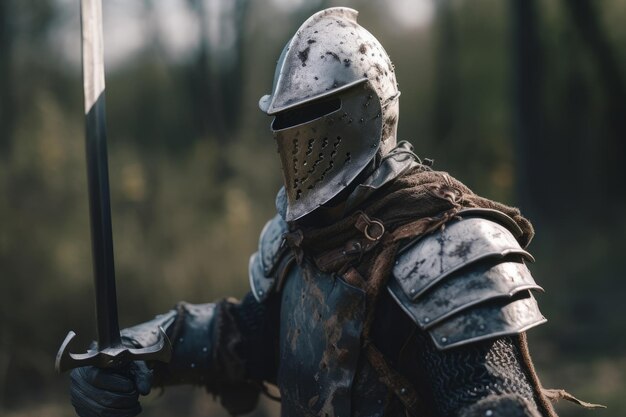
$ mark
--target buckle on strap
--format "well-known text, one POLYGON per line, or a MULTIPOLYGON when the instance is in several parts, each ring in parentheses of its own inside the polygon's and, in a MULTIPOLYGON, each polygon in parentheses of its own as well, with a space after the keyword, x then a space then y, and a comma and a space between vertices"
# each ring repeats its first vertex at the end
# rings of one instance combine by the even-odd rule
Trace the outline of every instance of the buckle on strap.
POLYGON ((385 232, 385 226, 381 221, 377 219, 373 219, 363 212, 360 211, 355 223, 355 227, 363 233, 367 239, 373 242, 381 239, 385 232))

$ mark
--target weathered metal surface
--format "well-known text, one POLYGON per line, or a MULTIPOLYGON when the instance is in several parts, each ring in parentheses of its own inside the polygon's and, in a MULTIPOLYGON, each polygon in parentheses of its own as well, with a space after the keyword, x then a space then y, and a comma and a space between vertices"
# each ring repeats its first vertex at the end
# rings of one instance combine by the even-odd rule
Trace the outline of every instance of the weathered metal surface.
POLYGON ((519 243, 507 228, 496 222, 478 217, 469 217, 447 223, 444 228, 424 237, 399 255, 393 270, 393 274, 399 285, 407 296, 412 299, 416 299, 447 276, 456 271, 472 263, 482 259, 502 257, 513 254, 518 254, 529 260, 533 260, 532 256, 520 247, 519 243))
POLYGON ((258 106, 266 113, 272 115, 285 110, 348 88, 356 82, 366 79, 372 80, 376 95, 383 101, 398 94, 394 68, 385 50, 375 37, 357 23, 358 11, 343 7, 334 7, 316 13, 304 22, 282 52, 277 64, 272 93, 261 98, 258 106))
POLYGON ((147 322, 128 328, 121 330, 121 336, 123 341, 133 344, 134 346, 141 347, 149 346, 157 343, 159 338, 158 331, 159 327, 167 331, 167 330, 173 323, 176 317, 176 310, 170 310, 172 311, 157 316, 153 319, 147 322))
POLYGON ((160 368, 158 372, 159 384, 173 384, 186 383, 203 384, 211 381, 206 378, 215 377, 214 357, 215 351, 215 324, 218 319, 218 305, 214 303, 198 304, 183 303, 178 304, 177 309, 156 317, 150 321, 122 330, 122 340, 141 347, 154 345, 158 338, 159 329, 163 329, 172 336, 173 353, 170 361, 166 368, 160 368), (176 335, 172 327, 177 317, 182 319, 177 322, 176 335), (178 316, 179 310, 183 316, 178 316))
POLYGON ((313 211, 333 198, 359 175, 379 151, 386 151, 394 147, 398 91, 393 67, 387 53, 374 37, 357 23, 357 11, 348 8, 339 7, 323 10, 313 15, 301 26, 282 52, 277 65, 272 93, 260 99, 259 107, 269 115, 277 115, 271 126, 281 159, 288 203, 285 217, 286 221, 294 221, 313 211))
POLYGON ((396 281, 392 281, 389 286, 389 291, 402 307, 422 329, 427 329, 453 315, 480 303, 501 298, 509 298, 523 290, 535 290, 542 291, 541 287, 536 284, 529 270, 523 262, 505 262, 494 265, 483 263, 479 263, 452 274, 435 286, 414 300, 409 299, 396 281))
POLYGON ((213 303, 201 304, 196 305, 187 303, 181 303, 184 313, 184 320, 176 336, 176 340, 171 340, 175 347, 172 359, 167 368, 172 377, 179 382, 202 384, 206 383, 205 377, 215 374, 213 363, 215 343, 216 320, 219 320, 217 312, 217 305, 213 303))
POLYGON ((288 228, 286 222, 278 215, 277 215, 266 223, 261 233, 259 243, 259 249, 260 259, 264 273, 267 277, 271 274, 278 263, 281 255, 281 249, 284 244, 283 234, 287 232, 288 228))
POLYGON ((356 186, 354 190, 346 199, 344 211, 346 213, 356 208, 374 193, 410 169, 416 167, 418 163, 413 152, 413 147, 409 142, 401 141, 397 146, 389 151, 374 172, 360 184, 356 186))
MULTIPOLYGON (((352 394, 353 402, 351 417, 360 417, 389 416, 385 413, 389 395, 389 389, 381 380, 380 374, 372 367, 368 360, 362 359, 353 383, 352 394)), ((405 417, 404 412, 401 416, 405 417)))
POLYGON ((523 231, 515 220, 501 211, 493 209, 476 207, 472 208, 464 208, 458 212, 457 216, 461 218, 474 217, 478 217, 494 221, 506 227, 516 238, 519 238, 523 235, 523 231))
POLYGON ((467 310, 449 319, 430 329, 429 333, 438 349, 445 349, 499 336, 517 334, 547 321, 539 310, 535 298, 528 292, 528 297, 509 302, 493 302, 482 304, 467 310))
POLYGON ((256 252, 250 257, 249 264, 249 279, 251 291, 258 302, 262 302, 266 300, 275 284, 276 279, 271 274, 269 277, 265 276, 262 265, 260 260, 261 258, 258 252, 256 252))
POLYGON ((251 289, 257 301, 262 302, 267 298, 276 281, 275 270, 284 251, 284 233, 287 232, 287 224, 278 214, 273 218, 267 222, 262 231, 259 240, 259 250, 250 257, 249 264, 249 280, 251 289))
POLYGON ((347 417, 351 415, 351 390, 359 358, 362 328, 365 310, 365 295, 363 291, 349 285, 339 278, 319 272, 306 262, 303 268, 296 266, 292 268, 282 291, 280 338, 280 364, 278 374, 278 382, 281 393, 282 416, 324 416, 347 417))
POLYGON ((290 221, 298 219, 328 201, 353 181, 375 155, 379 146, 383 123, 380 103, 370 85, 366 82, 340 93, 341 107, 330 113, 309 122, 274 131, 280 154, 288 203, 286 220, 290 221))

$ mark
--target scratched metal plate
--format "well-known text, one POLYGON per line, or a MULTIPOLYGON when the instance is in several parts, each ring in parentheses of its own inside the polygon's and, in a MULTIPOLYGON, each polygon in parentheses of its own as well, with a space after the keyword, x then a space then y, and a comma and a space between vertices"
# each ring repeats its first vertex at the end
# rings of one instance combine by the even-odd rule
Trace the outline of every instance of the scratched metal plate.
POLYGON ((508 229, 495 222, 481 218, 467 218, 448 223, 443 230, 439 230, 417 241, 415 245, 402 252, 396 262, 393 273, 401 288, 410 298, 415 299, 448 275, 471 263, 490 257, 503 257, 510 254, 519 254, 532 261, 532 256, 520 247, 519 243, 508 229))
POLYGON ((290 271, 281 294, 280 353, 278 383, 281 393, 282 416, 327 416, 348 417, 353 415, 351 408, 352 388, 361 349, 361 335, 365 311, 365 293, 360 289, 351 286, 339 278, 318 271, 306 262, 303 268, 295 265, 290 271))
POLYGON ((509 303, 499 303, 495 302, 479 305, 455 316, 430 329, 429 332, 436 346, 441 349, 445 349, 495 337, 516 334, 520 333, 547 321, 539 310, 536 301, 529 292, 527 298, 519 299, 509 303))
POLYGON ((286 222, 277 214, 275 217, 266 223, 261 233, 259 244, 260 261, 265 275, 268 277, 278 262, 280 255, 280 250, 283 243, 283 235, 288 231, 286 222))
POLYGON ((260 257, 258 252, 256 252, 250 257, 249 264, 249 279, 251 290, 257 301, 261 302, 265 300, 273 287, 275 282, 274 276, 266 277, 261 262, 260 257))
POLYGON ((536 284, 530 272, 523 262, 505 262, 494 265, 490 264, 480 263, 452 274, 415 300, 409 300, 395 281, 390 287, 392 294, 402 305, 404 310, 409 313, 419 326, 423 329, 428 329, 448 317, 482 302, 499 298, 509 298, 523 290, 535 290, 542 291, 541 287, 536 284))

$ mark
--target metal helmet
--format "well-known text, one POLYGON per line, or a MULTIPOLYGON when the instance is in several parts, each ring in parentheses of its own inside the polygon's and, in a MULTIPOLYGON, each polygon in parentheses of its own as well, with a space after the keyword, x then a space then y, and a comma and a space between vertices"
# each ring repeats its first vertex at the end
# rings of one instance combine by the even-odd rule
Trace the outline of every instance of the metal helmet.
POLYGON ((363 171, 378 154, 384 154, 396 144, 395 136, 398 117, 398 90, 393 66, 386 52, 376 38, 357 23, 357 10, 337 6, 318 12, 305 21, 283 50, 278 61, 271 95, 262 96, 258 106, 269 115, 275 116, 271 126, 281 159, 288 205, 286 215, 286 221, 294 221, 308 214, 340 193, 363 171))

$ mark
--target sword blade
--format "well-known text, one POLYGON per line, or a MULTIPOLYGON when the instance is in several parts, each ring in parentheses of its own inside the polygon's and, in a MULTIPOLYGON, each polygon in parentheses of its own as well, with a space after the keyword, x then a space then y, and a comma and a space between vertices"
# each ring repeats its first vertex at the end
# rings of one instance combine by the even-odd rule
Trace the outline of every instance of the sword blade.
POLYGON ((86 149, 93 266, 96 298, 96 314, 99 349, 121 345, 117 309, 111 217, 105 118, 105 88, 102 19, 102 7, 101 0, 81 0, 82 59, 86 124, 86 149))

